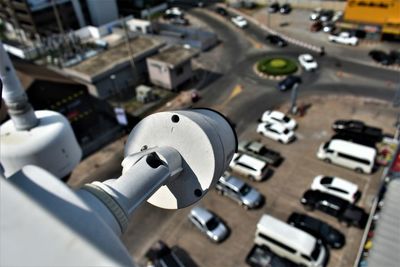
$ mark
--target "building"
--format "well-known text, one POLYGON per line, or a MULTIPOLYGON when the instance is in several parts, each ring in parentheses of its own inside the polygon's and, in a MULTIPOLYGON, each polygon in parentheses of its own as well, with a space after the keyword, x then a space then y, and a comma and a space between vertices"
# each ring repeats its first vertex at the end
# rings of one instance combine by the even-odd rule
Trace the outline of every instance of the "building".
POLYGON ((123 129, 118 125, 112 108, 107 102, 99 100, 88 93, 86 86, 75 82, 44 67, 31 64, 21 60, 14 60, 13 62, 22 85, 26 92, 30 102, 35 110, 52 110, 63 114, 70 122, 76 137, 82 149, 84 156, 94 152, 106 144, 114 140, 121 135, 123 129))
POLYGON ((349 0, 347 3, 344 14, 344 21, 338 24, 341 28, 348 29, 355 31, 358 36, 368 39, 378 40, 382 38, 387 39, 400 39, 400 0, 349 0))
POLYGON ((48 36, 55 33, 60 33, 81 28, 87 25, 93 25, 97 26, 118 19, 118 12, 115 0, 102 1, 92 0, 4 0, 0 0, 0 18, 7 23, 7 28, 19 33, 18 34, 23 39, 34 40, 39 36, 48 36))
POLYGON ((168 8, 168 6, 165 0, 117 0, 118 9, 120 15, 125 16, 133 15, 136 18, 147 18, 168 8))
POLYGON ((162 51, 158 54, 154 56, 147 58, 147 66, 149 74, 150 80, 153 84, 167 89, 174 90, 178 89, 178 87, 190 79, 193 75, 191 63, 191 59, 196 55, 195 51, 191 49, 187 49, 180 46, 172 46, 162 51))
MULTIPOLYGON (((132 90, 147 76, 146 57, 151 56, 157 53, 165 43, 156 38, 140 36, 129 39, 129 49, 126 42, 122 40, 117 44, 100 53, 73 66, 61 70, 63 74, 68 76, 81 83, 86 84, 89 89, 90 94, 99 98, 105 99, 121 93, 127 90, 132 90)), ((107 37, 111 39, 112 35, 107 37)))

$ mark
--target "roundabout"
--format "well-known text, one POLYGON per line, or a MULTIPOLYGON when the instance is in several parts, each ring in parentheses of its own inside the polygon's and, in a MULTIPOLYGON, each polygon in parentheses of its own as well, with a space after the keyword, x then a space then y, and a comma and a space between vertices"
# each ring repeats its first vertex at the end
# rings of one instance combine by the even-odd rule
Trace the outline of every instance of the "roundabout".
POLYGON ((285 76, 297 72, 298 68, 296 61, 293 60, 285 57, 265 57, 257 62, 256 64, 256 68, 255 68, 259 75, 270 77, 271 76, 285 76))

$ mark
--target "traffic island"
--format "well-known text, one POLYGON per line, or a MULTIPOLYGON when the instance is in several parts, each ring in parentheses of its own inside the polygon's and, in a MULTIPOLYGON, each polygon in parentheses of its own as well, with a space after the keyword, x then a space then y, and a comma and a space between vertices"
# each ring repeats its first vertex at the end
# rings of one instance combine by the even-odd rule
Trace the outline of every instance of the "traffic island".
POLYGON ((288 75, 297 72, 298 68, 297 63, 293 60, 287 58, 279 57, 267 57, 269 58, 264 58, 260 60, 255 64, 254 69, 258 76, 263 78, 276 80, 280 80, 284 78, 288 75))

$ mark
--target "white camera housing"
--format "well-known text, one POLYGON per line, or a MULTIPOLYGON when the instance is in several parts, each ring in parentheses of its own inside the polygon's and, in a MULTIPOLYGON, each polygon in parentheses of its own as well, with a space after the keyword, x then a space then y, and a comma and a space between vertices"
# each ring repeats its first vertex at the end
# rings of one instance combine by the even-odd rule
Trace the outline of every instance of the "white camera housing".
POLYGON ((182 170, 178 176, 169 180, 154 193, 147 201, 156 206, 167 209, 177 209, 186 207, 200 200, 212 186, 216 183, 223 173, 228 167, 237 148, 237 140, 236 133, 224 116, 212 110, 206 109, 195 109, 191 110, 187 110, 157 113, 149 116, 142 120, 131 132, 125 147, 125 157, 150 149, 164 147, 170 147, 174 149, 181 155, 182 161, 182 170))

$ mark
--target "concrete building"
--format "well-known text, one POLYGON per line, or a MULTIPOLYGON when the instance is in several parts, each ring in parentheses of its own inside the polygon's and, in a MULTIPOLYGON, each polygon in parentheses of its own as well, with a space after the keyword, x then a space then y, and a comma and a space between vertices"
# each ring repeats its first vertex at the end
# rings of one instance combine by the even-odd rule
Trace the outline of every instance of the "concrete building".
POLYGON ((92 96, 88 92, 86 86, 78 83, 44 67, 28 63, 22 60, 14 60, 13 62, 22 85, 25 90, 32 105, 35 110, 51 110, 56 111, 64 115, 70 122, 76 137, 82 149, 85 156, 97 150, 104 145, 114 140, 121 135, 123 129, 117 123, 112 107, 106 102, 92 96))
POLYGON ((129 40, 129 49, 126 42, 122 42, 105 50, 97 55, 83 61, 76 65, 61 70, 64 74, 69 76, 78 82, 86 84, 89 90, 90 94, 99 98, 104 99, 108 98, 127 90, 134 90, 143 77, 147 77, 147 69, 145 59, 149 56, 156 54, 165 43, 155 38, 138 36, 129 40))
POLYGON ((191 59, 196 55, 195 51, 191 49, 187 49, 180 46, 172 46, 162 51, 158 54, 154 56, 147 58, 147 66, 150 78, 150 80, 153 84, 167 89, 174 90, 178 89, 178 87, 191 78, 193 74, 191 63, 191 59))
POLYGON ((96 26, 118 19, 118 10, 115 0, 100 1, 96 0, 4 0, 0 0, 0 18, 7 23, 7 28, 11 29, 19 34, 22 39, 32 40, 37 38, 37 36, 48 36, 55 33, 68 32, 68 31, 78 29, 87 25, 92 25, 96 26))
POLYGON ((341 28, 354 30, 362 37, 369 39, 396 39, 400 40, 400 0, 349 0, 347 3, 344 14, 344 21, 338 24, 341 28))

